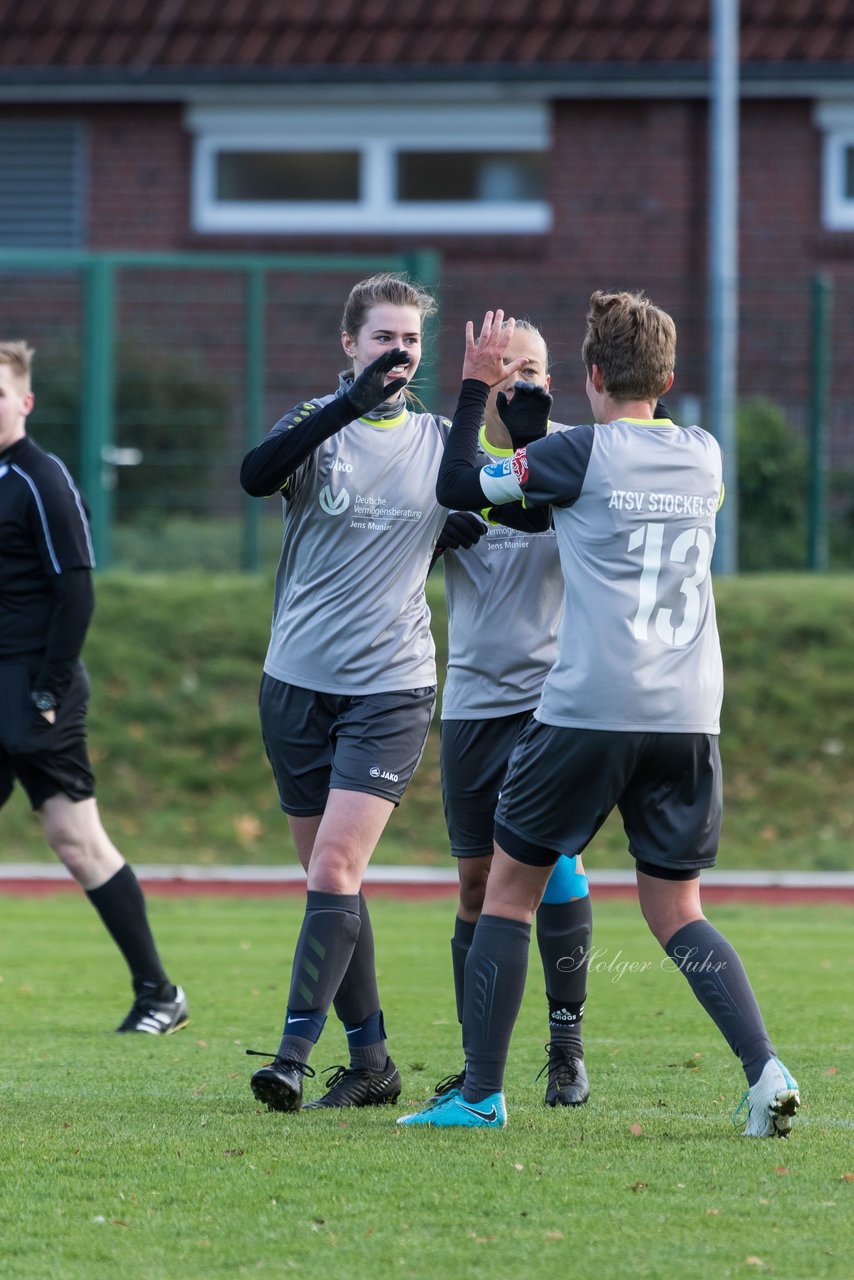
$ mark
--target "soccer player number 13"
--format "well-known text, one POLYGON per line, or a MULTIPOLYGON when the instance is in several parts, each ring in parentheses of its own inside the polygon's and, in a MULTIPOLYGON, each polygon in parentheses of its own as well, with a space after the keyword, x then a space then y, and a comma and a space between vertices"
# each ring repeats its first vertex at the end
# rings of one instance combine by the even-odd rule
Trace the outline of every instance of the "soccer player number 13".
MULTIPOLYGON (((708 531, 700 527, 684 530, 675 539, 665 560, 674 565, 685 564, 692 549, 696 548, 698 552, 694 572, 682 578, 679 589, 685 598, 683 619, 677 627, 673 625, 671 608, 659 607, 655 622, 655 630, 659 638, 668 645, 676 646, 688 643, 696 633, 700 617, 701 596, 698 589, 708 575, 712 546, 708 531)), ((649 624, 658 602, 663 563, 665 562, 664 539, 666 525, 662 523, 649 523, 632 532, 627 546, 630 552, 643 547, 643 560, 639 585, 639 601, 633 624, 634 637, 644 643, 649 639, 649 624)))

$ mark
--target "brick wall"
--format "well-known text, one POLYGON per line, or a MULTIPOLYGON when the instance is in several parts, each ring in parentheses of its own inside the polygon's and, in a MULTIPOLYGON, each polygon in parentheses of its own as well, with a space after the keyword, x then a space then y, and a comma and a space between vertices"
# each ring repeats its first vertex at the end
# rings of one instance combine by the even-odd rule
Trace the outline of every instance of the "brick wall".
MULTIPOLYGON (((680 332, 676 396, 702 393, 706 378, 707 124, 705 105, 695 102, 566 102, 555 104, 550 189, 555 215, 552 231, 544 236, 345 237, 197 236, 189 226, 191 139, 182 126, 182 105, 95 105, 63 110, 87 122, 89 139, 88 244, 94 249, 332 251, 396 252, 426 245, 441 251, 441 313, 436 332, 441 380, 441 411, 454 406, 465 321, 498 304, 541 325, 553 350, 556 417, 572 420, 587 416, 579 354, 586 300, 595 287, 640 287, 675 314, 680 332)), ((836 454, 853 460, 854 376, 848 357, 854 276, 854 234, 822 233, 820 226, 820 135, 811 122, 811 102, 755 102, 743 104, 741 127, 741 229, 740 394, 761 392, 788 406, 794 421, 804 424, 809 384, 809 280, 817 270, 828 270, 838 287, 833 395, 836 454)), ((203 361, 235 384, 235 432, 242 412, 239 387, 243 363, 241 296, 236 282, 133 272, 122 283, 122 327, 135 341, 192 347, 203 361)), ((270 409, 273 415, 306 393, 326 390, 342 362, 336 326, 349 281, 340 278, 271 284, 268 316, 270 409)), ((9 297, 26 323, 39 304, 20 281, 9 297)))

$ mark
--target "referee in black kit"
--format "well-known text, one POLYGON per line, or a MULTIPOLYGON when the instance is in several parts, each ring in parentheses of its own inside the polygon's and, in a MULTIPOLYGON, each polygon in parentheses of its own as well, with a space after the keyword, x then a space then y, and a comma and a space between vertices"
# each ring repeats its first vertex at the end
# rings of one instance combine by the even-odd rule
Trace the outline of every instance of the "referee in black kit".
POLYGON ((48 843, 90 899, 127 962, 133 979, 134 1005, 116 1031, 167 1034, 187 1025, 188 1011, 184 990, 172 984, 163 968, 148 924, 144 898, 137 878, 108 837, 99 816, 86 740, 86 719, 89 685, 80 654, 94 606, 91 538, 82 500, 63 462, 42 450, 26 433, 26 420, 35 403, 31 383, 32 349, 23 342, 0 342, 0 808, 9 799, 17 777, 41 822, 48 843))

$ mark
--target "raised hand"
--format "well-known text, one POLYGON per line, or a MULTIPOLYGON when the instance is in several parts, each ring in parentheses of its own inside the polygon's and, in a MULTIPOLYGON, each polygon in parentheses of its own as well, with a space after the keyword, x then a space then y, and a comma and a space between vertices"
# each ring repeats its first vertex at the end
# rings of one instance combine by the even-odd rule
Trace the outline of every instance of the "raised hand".
POLYGON ((504 357, 515 328, 515 319, 511 317, 504 324, 504 312, 500 310, 486 312, 478 338, 475 342, 473 322, 466 323, 466 348, 462 379, 476 379, 493 386, 509 377, 524 364, 524 357, 505 364, 504 357))
POLYGON ((369 412, 394 395, 406 385, 407 381, 406 377, 400 377, 386 384, 385 377, 389 370, 397 366, 407 366, 411 361, 411 356, 404 350, 395 348, 383 354, 366 367, 353 382, 346 395, 356 412, 356 416, 361 416, 369 412))
POLYGON ((544 387, 533 383, 516 382, 511 399, 500 390, 495 400, 499 417, 509 433, 514 450, 524 448, 533 441, 546 435, 553 399, 544 387))

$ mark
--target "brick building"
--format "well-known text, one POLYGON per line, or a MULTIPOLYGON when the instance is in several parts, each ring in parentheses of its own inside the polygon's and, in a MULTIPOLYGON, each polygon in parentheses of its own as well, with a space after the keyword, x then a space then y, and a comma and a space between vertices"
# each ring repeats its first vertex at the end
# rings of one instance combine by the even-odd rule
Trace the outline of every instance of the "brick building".
MULTIPOLYGON (((593 287, 641 287, 675 315, 681 330, 677 393, 702 398, 706 376, 709 42, 710 0, 531 0, 523 6, 510 0, 302 1, 299 5, 163 0, 147 5, 118 0, 46 0, 26 6, 5 6, 0 17, 0 249, 73 248, 164 251, 391 252, 428 248, 439 253, 441 314, 437 337, 442 406, 454 403, 463 322, 495 304, 539 322, 552 343, 558 417, 586 413, 577 355, 583 308, 593 287)), ((836 465, 854 469, 854 373, 850 359, 854 285, 854 5, 840 0, 742 0, 740 42, 740 392, 763 392, 785 406, 798 428, 805 424, 810 382, 810 281, 823 272, 834 281, 833 449, 836 465)), ((123 297, 130 340, 191 344, 220 370, 241 376, 240 282, 226 277, 189 278, 133 273, 123 297)), ((311 389, 322 389, 338 366, 334 329, 349 276, 271 286, 268 316, 270 416, 311 389)), ((7 316, 28 325, 75 313, 67 282, 6 278, 7 316)))

